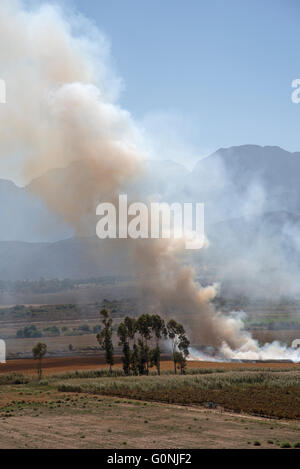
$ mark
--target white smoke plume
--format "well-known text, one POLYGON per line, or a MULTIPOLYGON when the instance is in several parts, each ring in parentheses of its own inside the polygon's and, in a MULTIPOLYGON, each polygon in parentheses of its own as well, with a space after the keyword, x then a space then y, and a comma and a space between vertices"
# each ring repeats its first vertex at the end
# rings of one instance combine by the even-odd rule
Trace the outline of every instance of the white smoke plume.
MULTIPOLYGON (((94 213, 96 202, 100 197, 112 198, 139 175, 143 168, 144 153, 141 149, 141 138, 137 126, 128 112, 120 108, 117 102, 119 82, 111 71, 109 56, 109 47, 104 37, 89 23, 78 16, 67 19, 60 8, 46 4, 29 11, 20 0, 2 0, 0 7, 0 60, 2 77, 7 81, 8 93, 7 104, 0 117, 0 158, 16 168, 25 180, 31 180, 51 169, 73 165, 72 179, 64 181, 42 179, 42 184, 35 181, 30 186, 48 205, 80 234, 85 234, 87 217, 94 213)), ((171 314, 182 321, 187 328, 194 343, 199 344, 206 342, 215 347, 228 359, 256 357, 300 359, 300 355, 273 343, 261 349, 245 330, 241 317, 230 317, 216 311, 211 303, 217 292, 217 286, 202 287, 195 281, 193 268, 181 264, 180 256, 184 248, 184 242, 171 242, 167 240, 134 243, 134 259, 142 286, 164 313, 171 314)))

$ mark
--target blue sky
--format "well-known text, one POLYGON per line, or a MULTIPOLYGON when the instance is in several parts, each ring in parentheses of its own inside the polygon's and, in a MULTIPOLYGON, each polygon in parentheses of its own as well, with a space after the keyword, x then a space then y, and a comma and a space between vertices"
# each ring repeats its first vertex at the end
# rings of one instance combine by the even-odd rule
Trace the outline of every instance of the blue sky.
POLYGON ((195 159, 217 148, 249 143, 265 145, 279 145, 290 151, 300 151, 300 106, 291 102, 291 80, 300 78, 299 27, 300 1, 295 0, 80 0, 59 0, 61 4, 72 5, 95 22, 110 40, 114 64, 118 74, 123 78, 125 86, 121 96, 121 104, 161 139, 161 147, 165 146, 164 135, 167 141, 174 137, 175 147, 186 146, 188 150, 183 153, 183 158, 195 159))

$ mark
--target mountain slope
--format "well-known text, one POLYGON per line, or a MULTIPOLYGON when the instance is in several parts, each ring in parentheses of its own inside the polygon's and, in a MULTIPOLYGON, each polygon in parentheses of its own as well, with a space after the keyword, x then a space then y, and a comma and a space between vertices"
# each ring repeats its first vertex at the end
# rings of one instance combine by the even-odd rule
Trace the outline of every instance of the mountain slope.
MULTIPOLYGON (((290 153, 277 147, 262 147, 255 145, 244 145, 244 146, 221 149, 198 162, 193 171, 189 172, 182 166, 170 161, 148 161, 140 181, 125 189, 134 201, 146 198, 151 195, 157 200, 169 202, 205 202, 205 218, 207 225, 225 220, 254 215, 259 216, 266 212, 283 211, 300 214, 300 186, 298 182, 300 171, 300 153, 290 153)), ((72 199, 68 199, 68 187, 76 181, 95 177, 88 167, 82 162, 76 162, 68 167, 51 170, 33 181, 26 188, 19 188, 9 181, 0 180, 0 209, 1 221, 0 240, 15 241, 51 242, 74 236, 74 230, 50 210, 51 202, 58 203, 72 204, 72 199), (48 207, 38 195, 42 187, 52 192, 48 207), (62 187, 66 200, 57 200, 58 187, 62 187)), ((89 235, 93 235, 97 219, 93 211, 89 224, 89 235)), ((101 187, 99 187, 99 199, 101 194, 101 187)), ((86 193, 81 197, 89 197, 86 193)), ((96 206, 96 200, 91 203, 96 206)))
POLYGON ((300 187, 299 183, 300 167, 300 153, 290 153, 278 147, 262 147, 255 145, 246 145, 225 149, 220 149, 213 154, 199 161, 192 172, 187 178, 184 191, 191 199, 205 202, 208 220, 214 222, 231 218, 280 210, 292 212, 300 212, 300 187))
POLYGON ((101 276, 118 275, 127 272, 128 265, 126 252, 120 250, 118 245, 109 240, 101 241, 96 238, 71 238, 66 240, 53 243, 38 243, 12 242, 0 241, 0 280, 32 280, 60 278, 80 279, 101 276))

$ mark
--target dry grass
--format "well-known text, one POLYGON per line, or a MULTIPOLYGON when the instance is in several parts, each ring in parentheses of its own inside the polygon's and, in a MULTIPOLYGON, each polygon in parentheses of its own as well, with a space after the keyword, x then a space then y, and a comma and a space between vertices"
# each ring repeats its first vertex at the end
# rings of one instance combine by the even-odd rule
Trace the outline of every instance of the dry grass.
POLYGON ((0 386, 0 448, 109 448, 114 449, 123 448, 126 441, 126 448, 258 448, 280 447, 287 442, 294 447, 299 444, 299 423, 294 421, 276 421, 263 418, 228 413, 220 409, 209 409, 199 406, 183 406, 141 401, 82 393, 71 393, 59 392, 52 387, 31 382, 27 385, 7 386, 0 386), (255 441, 260 441, 260 446, 255 446, 255 441))

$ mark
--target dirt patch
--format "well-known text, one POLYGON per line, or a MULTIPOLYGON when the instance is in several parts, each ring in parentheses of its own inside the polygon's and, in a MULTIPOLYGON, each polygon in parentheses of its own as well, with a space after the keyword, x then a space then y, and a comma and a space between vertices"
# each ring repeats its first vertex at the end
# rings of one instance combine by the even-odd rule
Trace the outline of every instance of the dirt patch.
POLYGON ((265 448, 280 447, 281 442, 288 442, 293 445, 300 440, 299 428, 294 421, 283 424, 264 419, 256 419, 230 414, 220 410, 210 411, 206 409, 176 406, 156 403, 138 402, 130 400, 82 395, 78 396, 58 395, 40 395, 39 400, 30 398, 20 411, 15 399, 11 406, 10 417, 2 417, 0 428, 0 448, 147 448, 151 449, 168 448, 265 448))
MULTIPOLYGON (((103 356, 95 356, 81 357, 61 357, 45 358, 43 361, 43 369, 45 375, 55 374, 60 372, 80 370, 91 370, 107 368, 105 361, 103 356)), ((261 369, 265 368, 278 369, 300 369, 300 364, 288 363, 289 362, 251 363, 244 363, 238 362, 226 363, 198 361, 188 361, 187 365, 188 369, 196 368, 201 369, 215 369, 222 368, 230 370, 236 370, 242 368, 251 369, 256 368, 261 369)), ((0 373, 18 372, 28 374, 32 374, 36 373, 36 362, 32 359, 18 359, 16 360, 8 360, 6 364, 0 364, 0 373)), ((161 370, 173 370, 173 362, 169 360, 163 360, 161 364, 161 370)), ((121 358, 116 356, 115 368, 122 368, 121 358)))

